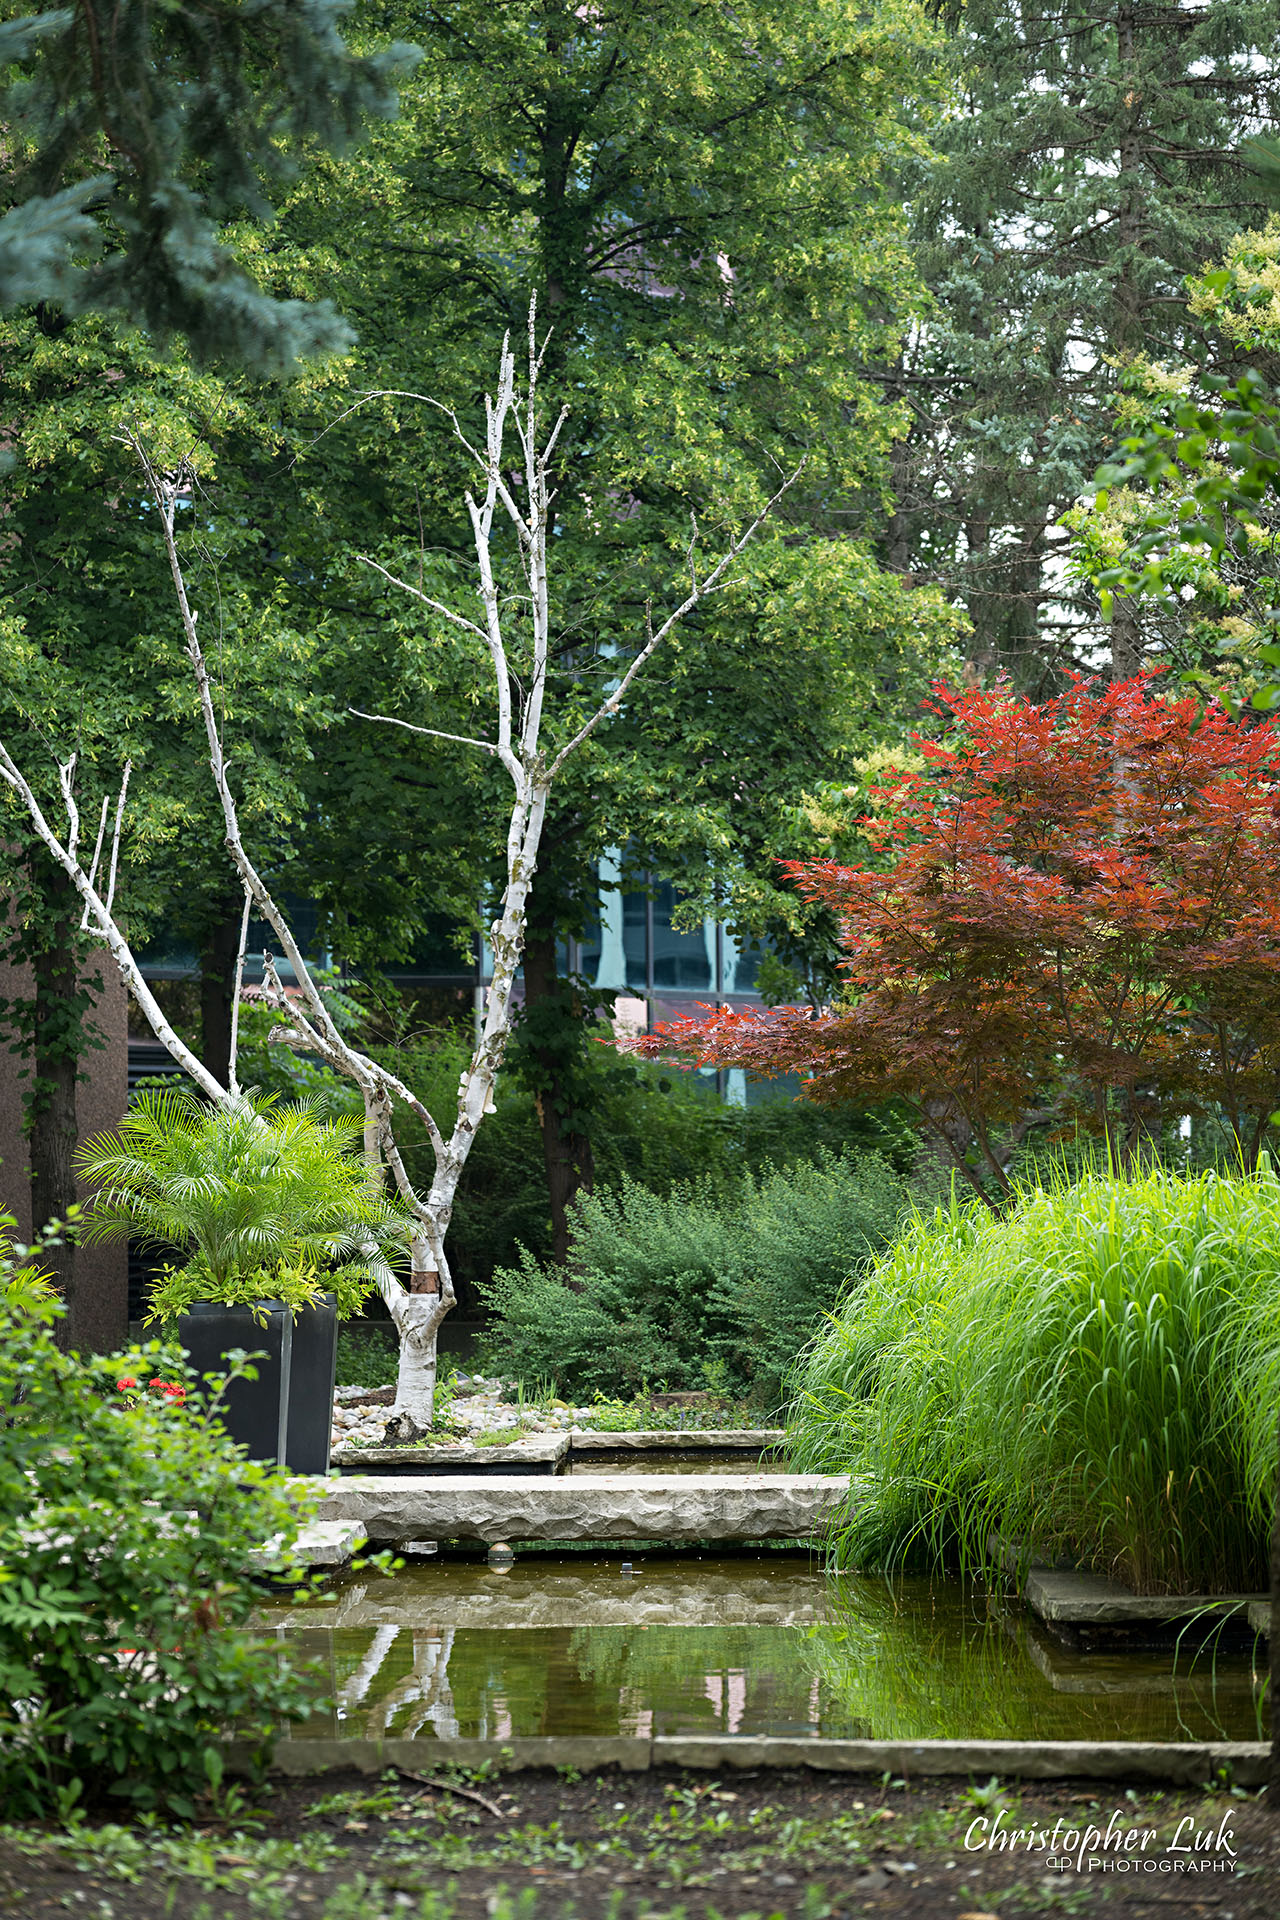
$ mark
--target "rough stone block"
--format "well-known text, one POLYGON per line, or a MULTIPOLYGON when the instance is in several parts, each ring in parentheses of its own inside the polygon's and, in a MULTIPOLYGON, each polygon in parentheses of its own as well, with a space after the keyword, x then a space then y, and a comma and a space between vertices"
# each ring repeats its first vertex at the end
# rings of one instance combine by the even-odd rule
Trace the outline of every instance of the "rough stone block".
POLYGON ((617 1475, 574 1478, 460 1475, 423 1478, 352 1476, 328 1483, 319 1508, 322 1518, 359 1521, 373 1541, 474 1539, 479 1541, 648 1539, 677 1543, 726 1540, 803 1539, 823 1532, 847 1501, 849 1489, 845 1476, 767 1474, 751 1475, 617 1475))

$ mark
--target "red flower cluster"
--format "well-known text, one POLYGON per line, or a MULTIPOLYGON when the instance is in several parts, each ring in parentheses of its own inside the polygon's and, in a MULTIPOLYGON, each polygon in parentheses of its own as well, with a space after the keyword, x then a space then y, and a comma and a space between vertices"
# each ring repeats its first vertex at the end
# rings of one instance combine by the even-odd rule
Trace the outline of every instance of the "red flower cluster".
MULTIPOLYGON (((166 1405, 183 1405, 187 1396, 187 1390, 184 1385, 165 1381, 159 1378, 154 1378, 147 1383, 150 1390, 158 1390, 164 1397, 166 1405)), ((135 1378, 127 1376, 117 1380, 117 1391, 124 1394, 134 1393, 138 1392, 138 1383, 135 1378)))

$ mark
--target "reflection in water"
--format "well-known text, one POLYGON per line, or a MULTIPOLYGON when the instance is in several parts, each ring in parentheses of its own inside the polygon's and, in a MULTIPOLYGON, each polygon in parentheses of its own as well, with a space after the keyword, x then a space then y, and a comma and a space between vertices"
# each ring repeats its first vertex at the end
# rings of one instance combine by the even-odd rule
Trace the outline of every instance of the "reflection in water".
POLYGON ((623 1575, 618 1559, 538 1552, 501 1575, 473 1562, 432 1562, 385 1580, 348 1581, 321 1610, 272 1606, 260 1617, 301 1651, 320 1658, 331 1704, 298 1729, 298 1736, 489 1738, 619 1733, 917 1738, 1260 1739, 1259 1682, 1249 1651, 1067 1653, 1016 1603, 955 1581, 828 1579, 807 1555, 775 1553, 721 1560, 635 1554, 633 1575, 623 1575))

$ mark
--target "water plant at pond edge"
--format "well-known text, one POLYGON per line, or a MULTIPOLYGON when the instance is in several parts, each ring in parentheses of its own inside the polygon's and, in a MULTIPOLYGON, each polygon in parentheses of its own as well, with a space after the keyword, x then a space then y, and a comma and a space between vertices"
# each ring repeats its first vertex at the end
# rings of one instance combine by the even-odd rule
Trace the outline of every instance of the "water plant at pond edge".
POLYGON ((798 1373, 789 1458, 799 1468, 852 1472, 852 1496, 835 1548, 840 1563, 860 1567, 955 1564, 977 1573, 996 1530, 1028 1556, 1062 1558, 1120 1578, 1140 1593, 1249 1591, 1265 1587, 1280 1383, 1280 1180, 1266 1162, 1245 1176, 1088 1173, 1075 1184, 1023 1191, 1007 1215, 957 1203, 915 1220, 828 1326, 798 1373))
POLYGON ((234 1722, 250 1740, 283 1718, 308 1713, 315 1687, 273 1645, 246 1632, 256 1598, 246 1572, 251 1553, 273 1534, 293 1538, 306 1507, 283 1473, 246 1460, 198 1404, 181 1354, 156 1343, 108 1359, 61 1353, 52 1337, 59 1310, 46 1304, 26 1313, 0 1312, 0 1565, 0 1800, 16 1814, 64 1818, 77 1803, 111 1794, 190 1815, 198 1795, 217 1789, 222 1775, 217 1736, 234 1722), (118 1381, 155 1378, 188 1392, 120 1393, 118 1381))

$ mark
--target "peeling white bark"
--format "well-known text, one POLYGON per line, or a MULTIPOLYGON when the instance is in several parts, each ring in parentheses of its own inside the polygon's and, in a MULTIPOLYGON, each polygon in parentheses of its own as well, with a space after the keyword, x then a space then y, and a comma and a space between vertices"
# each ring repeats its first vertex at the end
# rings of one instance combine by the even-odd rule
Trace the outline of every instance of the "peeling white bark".
MULTIPOLYGON (((438 1327, 457 1300, 444 1247, 457 1189, 478 1127, 494 1107, 493 1091, 512 1024, 514 987, 523 952, 527 910, 552 783, 568 759, 619 706, 635 678, 672 629, 709 593, 726 584, 729 567, 797 476, 799 468, 700 581, 696 569, 696 524, 688 553, 690 591, 657 629, 646 619, 646 637, 617 686, 586 722, 549 757, 541 739, 552 643, 547 541, 551 461, 566 413, 542 436, 536 395, 541 361, 530 306, 527 385, 520 395, 509 338, 503 342, 496 395, 487 399, 484 447, 471 445, 454 412, 423 395, 409 395, 443 411, 483 482, 465 501, 473 532, 483 621, 476 622, 390 575, 373 560, 369 565, 485 646, 493 675, 495 739, 438 734, 498 756, 513 784, 504 891, 488 935, 495 966, 475 1051, 460 1081, 450 1133, 390 1069, 351 1044, 337 1028, 280 907, 245 849, 208 675, 177 547, 175 517, 191 476, 159 473, 136 437, 131 441, 153 493, 205 730, 212 776, 222 809, 227 847, 246 891, 237 980, 251 908, 271 925, 298 984, 301 1001, 288 998, 271 955, 264 956, 264 996, 289 1019, 272 1037, 310 1049, 360 1088, 365 1107, 365 1157, 390 1173, 409 1221, 410 1278, 407 1288, 384 1261, 374 1259, 376 1281, 400 1337, 400 1358, 395 1409, 425 1428, 432 1421, 438 1327), (498 510, 516 536, 528 638, 513 672, 503 627, 503 608, 514 597, 494 566, 493 527, 498 510), (435 1159, 427 1194, 414 1190, 395 1140, 392 1119, 399 1104, 424 1125, 435 1159), (519 444, 523 473, 523 508, 508 485, 505 449, 512 430, 519 444)), ((129 769, 119 795, 106 901, 95 890, 96 865, 86 874, 76 852, 79 822, 73 790, 74 758, 58 772, 70 822, 66 845, 51 830, 26 779, 0 742, 0 775, 19 795, 38 834, 80 891, 87 923, 106 942, 151 1029, 206 1095, 226 1106, 240 1105, 233 1054, 229 1087, 220 1086, 170 1028, 111 913, 129 769)), ((358 715, 430 735, 440 731, 386 715, 358 715)))

